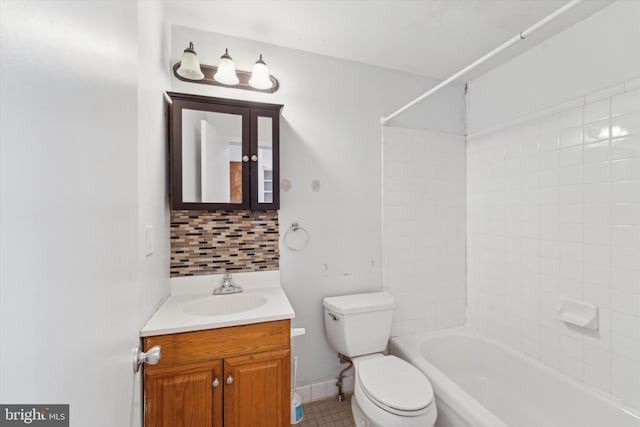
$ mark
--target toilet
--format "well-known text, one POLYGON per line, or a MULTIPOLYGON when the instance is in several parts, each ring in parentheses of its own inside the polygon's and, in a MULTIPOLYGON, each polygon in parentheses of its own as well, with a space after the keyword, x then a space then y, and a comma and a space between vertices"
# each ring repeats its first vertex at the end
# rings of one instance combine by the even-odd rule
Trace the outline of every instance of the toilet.
POLYGON ((353 415, 357 427, 433 427, 438 416, 432 387, 425 375, 412 365, 394 356, 383 354, 389 339, 393 315, 394 301, 393 296, 387 292, 375 292, 323 298, 324 319, 326 334, 331 346, 339 353, 349 357, 353 361, 355 374, 354 392, 351 402, 353 415))

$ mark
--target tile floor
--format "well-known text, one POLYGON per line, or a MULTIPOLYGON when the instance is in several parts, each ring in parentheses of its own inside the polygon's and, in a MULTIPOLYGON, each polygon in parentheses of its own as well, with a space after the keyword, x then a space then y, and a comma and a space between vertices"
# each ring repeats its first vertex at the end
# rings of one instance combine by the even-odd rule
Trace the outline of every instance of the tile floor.
POLYGON ((351 395, 348 395, 344 402, 338 402, 334 396, 321 400, 303 404, 303 420, 296 426, 305 427, 355 427, 355 423, 352 416, 351 407, 351 395))

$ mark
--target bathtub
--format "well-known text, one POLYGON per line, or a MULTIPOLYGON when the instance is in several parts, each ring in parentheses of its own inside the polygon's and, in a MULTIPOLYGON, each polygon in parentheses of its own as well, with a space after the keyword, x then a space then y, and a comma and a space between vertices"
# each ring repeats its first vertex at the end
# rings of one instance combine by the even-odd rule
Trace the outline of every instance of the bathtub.
POLYGON ((390 345, 391 353, 413 364, 429 378, 435 393, 438 412, 437 427, 640 427, 640 415, 605 395, 503 345, 482 337, 466 328, 462 327, 443 331, 392 338, 390 345))

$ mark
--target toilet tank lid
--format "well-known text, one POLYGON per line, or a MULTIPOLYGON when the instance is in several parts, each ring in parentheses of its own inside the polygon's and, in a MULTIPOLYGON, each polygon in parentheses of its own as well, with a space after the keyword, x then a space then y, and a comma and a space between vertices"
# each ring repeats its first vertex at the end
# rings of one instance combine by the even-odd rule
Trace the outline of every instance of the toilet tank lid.
POLYGON ((342 296, 326 297, 323 300, 323 305, 328 309, 337 314, 351 314, 386 310, 390 310, 394 308, 394 298, 389 292, 379 292, 356 294, 342 296))

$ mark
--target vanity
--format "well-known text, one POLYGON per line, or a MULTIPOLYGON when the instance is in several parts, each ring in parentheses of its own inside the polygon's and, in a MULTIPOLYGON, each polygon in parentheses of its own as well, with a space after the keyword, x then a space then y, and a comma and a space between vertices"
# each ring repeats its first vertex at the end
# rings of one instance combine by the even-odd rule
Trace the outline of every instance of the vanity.
MULTIPOLYGON (((280 285, 279 271, 263 271, 255 272, 193 276, 172 277, 171 294, 140 332, 144 362, 144 427, 282 427, 290 425, 291 391, 291 322, 294 312, 280 285)), ((205 211, 273 211, 279 208, 279 124, 282 105, 209 97, 191 94, 166 92, 170 115, 170 196, 172 209, 198 214, 205 211)), ((200 238, 210 247, 224 243, 200 238)), ((208 248, 197 257, 212 256, 208 248)), ((244 249, 245 241, 235 242, 244 249)))
POLYGON ((243 292, 229 295, 213 295, 213 289, 219 286, 222 275, 172 278, 172 294, 159 309, 140 332, 145 353, 156 346, 160 346, 161 356, 158 364, 144 364, 144 427, 281 427, 290 425, 290 371, 291 367, 290 340, 291 332, 290 321, 294 316, 294 312, 279 283, 279 271, 234 274, 234 278, 243 288, 243 292))

